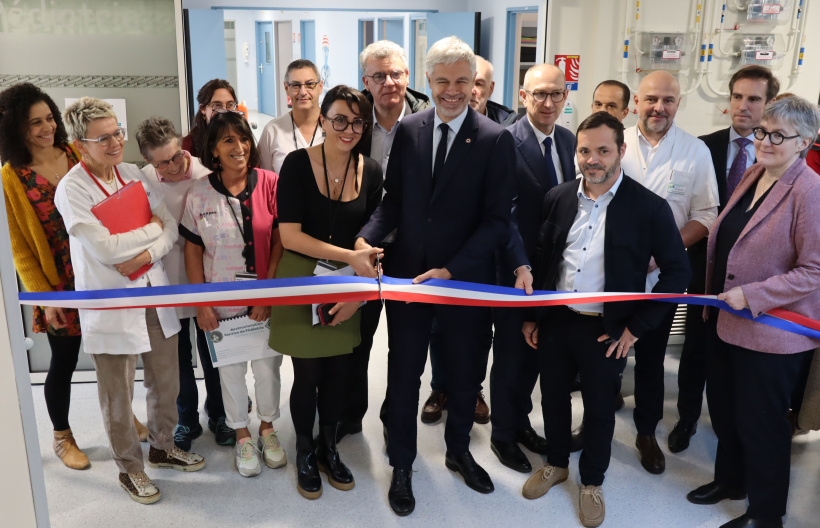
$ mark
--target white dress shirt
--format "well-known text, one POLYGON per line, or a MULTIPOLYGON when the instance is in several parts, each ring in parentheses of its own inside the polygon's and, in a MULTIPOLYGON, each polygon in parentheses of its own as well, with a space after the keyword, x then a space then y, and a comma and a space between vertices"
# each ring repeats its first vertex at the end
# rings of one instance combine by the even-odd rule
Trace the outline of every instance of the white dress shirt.
POLYGON ((557 150, 555 139, 555 127, 554 125, 551 134, 547 135, 537 128, 527 116, 527 119, 534 133, 539 144, 539 147, 543 156, 545 157, 545 146, 543 143, 547 137, 551 138, 551 156, 556 172, 558 185, 566 181, 564 178, 561 162, 557 150))
MULTIPOLYGON (((448 154, 463 123, 466 117, 469 108, 469 104, 462 113, 447 123, 449 129, 447 139, 447 150, 446 154, 448 154)), ((433 169, 435 166, 435 162, 438 146, 441 139, 441 131, 439 127, 443 122, 436 111, 434 111, 435 116, 434 120, 433 143, 432 147, 433 147, 432 157, 433 161, 433 169)))
MULTIPOLYGON (((695 220, 710 230, 717 217, 717 207, 719 203, 716 177, 710 152, 704 142, 673 125, 656 145, 652 146, 637 125, 626 129, 624 133, 627 150, 620 164, 625 173, 668 202, 679 230, 690 221, 695 220)), ((647 277, 647 292, 651 290, 657 283, 660 271, 656 270, 647 277)))
POLYGON ((384 174, 385 174, 393 142, 395 138, 398 125, 405 115, 412 112, 409 106, 405 99, 402 111, 393 127, 388 131, 377 122, 375 104, 373 107, 373 127, 371 139, 371 144, 370 157, 380 162, 384 174))
MULTIPOLYGON (((151 185, 163 199, 168 210, 178 224, 181 221, 185 206, 185 199, 192 184, 199 179, 208 176, 211 171, 205 167, 197 157, 190 156, 187 151, 183 151, 190 162, 188 171, 182 180, 175 182, 160 178, 155 168, 150 164, 145 165, 142 170, 151 185)), ((185 240, 181 235, 166 256, 162 259, 169 282, 173 285, 184 285, 188 284, 184 260, 184 250, 185 240)), ((197 308, 191 306, 175 308, 179 319, 195 317, 197 308)))
MULTIPOLYGON (((726 171, 724 175, 727 178, 732 165, 739 151, 739 146, 734 141, 741 137, 732 126, 729 129, 729 143, 727 151, 727 158, 726 171)), ((747 155, 746 160, 746 170, 753 165, 756 159, 756 154, 754 148, 754 134, 752 133, 744 137, 752 142, 746 146, 746 151, 747 155)))
MULTIPOLYGON (((278 174, 286 156, 291 152, 300 149, 309 147, 312 139, 306 139, 299 130, 298 126, 294 126, 290 111, 283 115, 270 121, 264 128, 258 144, 260 168, 273 171, 278 174)), ((312 141, 313 146, 323 143, 324 139, 322 127, 317 126, 312 141)))
MULTIPOLYGON (((112 235, 90 211, 93 206, 107 198, 81 164, 75 165, 59 183, 55 196, 55 204, 65 223, 69 237, 76 291, 105 289, 136 288, 150 286, 165 286, 169 284, 161 259, 170 251, 178 237, 177 223, 166 207, 161 197, 136 165, 121 162, 116 168, 124 182, 141 181, 147 194, 152 213, 161 219, 163 228, 154 222, 127 233, 112 235), (119 273, 114 265, 131 259, 147 250, 151 256, 153 264, 149 271, 133 281, 119 273)), ((99 310, 79 309, 84 351, 89 354, 137 354, 151 351, 144 309, 129 309, 99 310)), ((179 332, 180 324, 174 308, 157 308, 157 314, 166 339, 179 332)), ((121 187, 116 177, 106 190, 111 194, 121 187)))
MULTIPOLYGON (((578 202, 578 209, 567 238, 562 260, 559 265, 558 272, 557 290, 575 292, 604 292, 605 276, 604 264, 605 260, 604 247, 607 210, 623 179, 623 170, 614 185, 605 193, 594 200, 587 196, 584 189, 584 180, 580 179, 577 192, 578 202)), ((604 303, 568 304, 575 310, 599 313, 603 313, 604 303)))

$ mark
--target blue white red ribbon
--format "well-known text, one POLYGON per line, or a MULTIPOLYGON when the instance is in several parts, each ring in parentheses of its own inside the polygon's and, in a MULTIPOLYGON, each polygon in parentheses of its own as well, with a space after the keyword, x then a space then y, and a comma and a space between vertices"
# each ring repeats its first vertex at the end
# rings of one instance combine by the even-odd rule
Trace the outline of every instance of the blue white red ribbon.
MULTIPOLYGON (((19 293, 21 304, 86 309, 112 309, 187 306, 236 306, 313 304, 330 302, 379 300, 380 296, 379 284, 375 279, 345 276, 318 276, 294 278, 188 285, 63 292, 19 293)), ((382 276, 381 295, 386 300, 472 306, 511 307, 527 307, 638 300, 645 300, 713 306, 751 320, 800 335, 820 339, 820 322, 777 308, 756 318, 747 310, 735 310, 711 295, 609 292, 567 292, 537 291, 528 296, 521 290, 505 287, 448 280, 433 279, 414 285, 410 279, 398 279, 382 276)))

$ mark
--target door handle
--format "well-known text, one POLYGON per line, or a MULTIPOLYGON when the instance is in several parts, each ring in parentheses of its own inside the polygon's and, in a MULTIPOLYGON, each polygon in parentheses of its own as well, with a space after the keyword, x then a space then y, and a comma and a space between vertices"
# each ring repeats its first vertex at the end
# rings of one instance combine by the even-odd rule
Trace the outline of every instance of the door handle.
POLYGON ((260 63, 259 66, 259 72, 262 73, 263 71, 263 64, 260 63))

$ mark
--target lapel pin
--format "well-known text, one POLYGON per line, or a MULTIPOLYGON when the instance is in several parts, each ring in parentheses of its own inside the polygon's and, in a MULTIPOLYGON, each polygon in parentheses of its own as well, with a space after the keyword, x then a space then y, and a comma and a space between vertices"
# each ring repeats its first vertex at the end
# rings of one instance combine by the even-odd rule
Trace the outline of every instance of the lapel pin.
POLYGON ((467 138, 466 141, 467 144, 471 143, 471 139, 469 138, 467 138))

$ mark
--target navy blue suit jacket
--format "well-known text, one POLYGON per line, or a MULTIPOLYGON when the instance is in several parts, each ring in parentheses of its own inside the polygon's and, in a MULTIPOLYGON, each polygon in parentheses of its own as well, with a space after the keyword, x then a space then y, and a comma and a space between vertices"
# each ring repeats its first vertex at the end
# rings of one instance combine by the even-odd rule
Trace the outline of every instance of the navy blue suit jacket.
MULTIPOLYGON (((527 118, 522 118, 508 128, 515 139, 516 150, 515 179, 516 195, 513 206, 510 235, 505 250, 501 272, 503 286, 514 280, 513 271, 522 265, 531 265, 541 223, 545 195, 552 187, 549 181, 546 161, 538 141, 527 118)), ((573 133, 559 125, 555 125, 554 140, 565 182, 575 180, 574 152, 575 148, 575 137, 573 133)))
POLYGON ((468 107, 466 117, 449 151, 442 171, 434 184, 432 176, 433 154, 434 109, 426 110, 406 117, 399 122, 385 177, 385 198, 358 235, 375 245, 395 228, 397 232, 385 273, 398 278, 412 278, 434 268, 447 268, 455 280, 486 283, 494 283, 494 252, 505 243, 509 233, 510 206, 513 194, 512 181, 508 174, 514 163, 514 149, 512 136, 507 130, 468 107))

